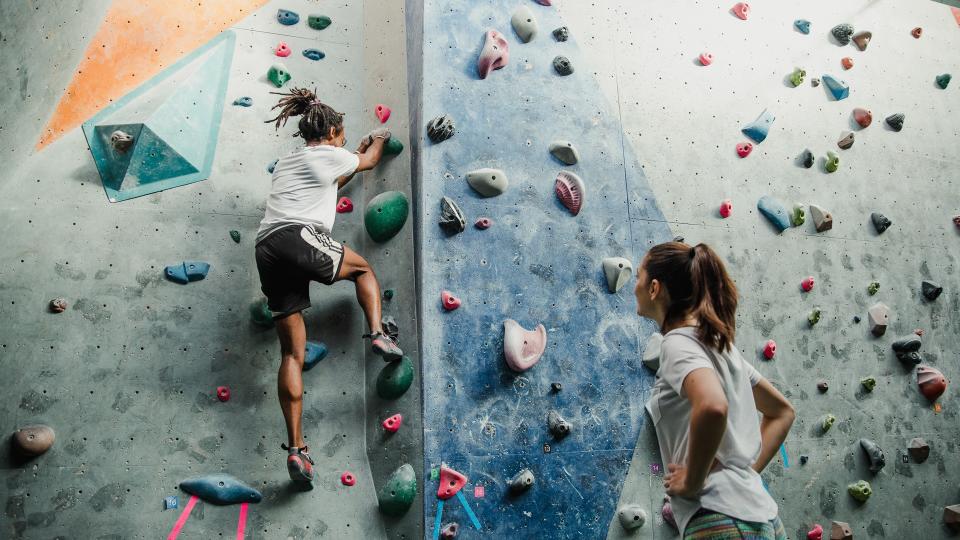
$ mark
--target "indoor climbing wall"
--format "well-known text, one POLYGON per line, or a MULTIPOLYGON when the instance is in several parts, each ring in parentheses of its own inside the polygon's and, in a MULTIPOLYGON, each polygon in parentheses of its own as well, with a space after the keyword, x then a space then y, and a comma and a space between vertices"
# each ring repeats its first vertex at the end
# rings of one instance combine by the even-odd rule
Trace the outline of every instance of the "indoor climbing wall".
POLYGON ((363 225, 367 202, 382 191, 398 190, 410 197, 410 151, 386 158, 378 169, 358 176, 341 194, 353 199, 354 211, 338 215, 333 236, 369 258, 385 287, 395 291, 383 310, 395 322, 415 373, 411 389, 385 397, 376 388, 385 365, 360 336, 368 331, 349 283, 311 287, 312 307, 305 312, 308 339, 326 344, 328 356, 304 376, 304 432, 316 462, 315 489, 301 493, 290 484, 280 443, 287 440, 275 389, 279 352, 274 330, 253 324, 249 307, 261 298, 253 244, 270 184, 269 165, 298 146, 296 119, 278 132, 265 123, 277 98, 267 70, 279 61, 293 78, 283 86, 315 89, 322 100, 344 113, 349 148, 381 122, 373 112, 379 102, 393 109, 385 124, 403 144, 408 139, 403 3, 262 0, 230 3, 146 2, 51 3, 18 10, 4 3, 2 37, 6 50, 0 65, 6 76, 1 141, 5 165, 0 181, 5 258, 0 259, 0 313, 13 323, 0 332, 0 357, 7 374, 0 383, 0 419, 7 433, 29 423, 53 426, 57 440, 48 454, 26 462, 5 455, 2 466, 0 538, 158 538, 179 531, 179 538, 243 537, 248 538, 415 538, 422 535, 419 497, 405 516, 382 517, 376 492, 400 465, 422 463, 412 220, 388 242, 373 243, 363 225), (209 173, 193 183, 111 203, 80 124, 141 125, 155 137, 142 149, 135 148, 122 185, 155 183, 151 173, 203 171, 204 153, 214 147, 209 173), (263 494, 259 504, 218 506, 201 501, 189 507, 190 496, 177 487, 186 479, 215 473, 231 474, 263 494), (200 260, 211 265, 204 279, 180 284, 164 278, 165 266, 200 260), (391 436, 380 423, 397 412, 403 415, 402 428, 391 436), (66 311, 52 314, 47 304, 57 296, 66 299, 66 311), (278 9, 300 14, 297 24, 281 24, 278 9), (307 18, 316 13, 330 18, 327 28, 316 29, 307 18), (211 49, 220 54, 212 65, 193 62, 211 49), (355 475, 355 486, 340 483, 344 472, 355 475), (286 58, 275 54, 281 41, 291 50, 286 58), (324 53, 317 61, 302 54, 311 48, 324 53), (165 509, 165 497, 177 496, 177 508, 165 509), (94 97, 105 102, 98 108, 84 109, 94 97))

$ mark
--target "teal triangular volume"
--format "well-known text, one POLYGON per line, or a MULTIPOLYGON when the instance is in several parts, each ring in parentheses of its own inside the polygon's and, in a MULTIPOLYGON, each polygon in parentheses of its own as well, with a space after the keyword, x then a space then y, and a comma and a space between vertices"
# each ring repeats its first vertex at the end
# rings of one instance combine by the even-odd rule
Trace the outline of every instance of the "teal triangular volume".
POLYGON ((235 42, 235 34, 227 30, 97 114, 82 125, 88 143, 109 200, 115 202, 153 193, 206 179, 212 168, 235 42), (110 133, 119 128, 134 137, 133 147, 126 152, 117 152, 110 143, 110 133))

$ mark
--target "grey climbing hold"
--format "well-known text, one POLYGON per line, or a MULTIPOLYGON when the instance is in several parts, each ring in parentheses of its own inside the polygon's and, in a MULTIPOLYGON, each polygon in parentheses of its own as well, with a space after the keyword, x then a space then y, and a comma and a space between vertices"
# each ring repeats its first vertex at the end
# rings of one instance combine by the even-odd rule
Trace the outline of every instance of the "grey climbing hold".
POLYGON ((562 26, 557 28, 553 31, 553 35, 556 40, 560 42, 566 42, 569 38, 569 30, 566 26, 562 26))
POLYGON ((860 480, 848 485, 848 493, 855 499, 861 502, 864 502, 869 499, 872 494, 872 489, 868 481, 860 480))
POLYGON ((553 66, 555 70, 558 74, 562 76, 566 76, 572 74, 574 70, 573 66, 569 59, 563 56, 556 56, 553 61, 553 66))
POLYGON ((866 377, 861 379, 860 382, 861 386, 868 392, 872 392, 876 386, 876 378, 872 377, 866 377))
POLYGON ((835 100, 839 101, 848 97, 850 89, 848 84, 844 81, 827 74, 824 74, 821 78, 833 96, 835 100))
POLYGON ((121 130, 116 130, 110 134, 110 142, 115 151, 119 153, 125 153, 133 146, 134 138, 126 132, 121 130))
POLYGON ((870 462, 869 469, 874 474, 878 473, 885 465, 885 457, 884 453, 877 443, 871 440, 862 437, 859 442, 862 449, 867 456, 870 462))
POLYGON ((812 87, 817 87, 819 86, 821 82, 820 78, 812 77, 810 81, 812 87))
POLYGON ((548 428, 552 435, 557 439, 561 439, 567 436, 572 430, 572 425, 566 420, 556 411, 551 410, 548 414, 548 428))
POLYGON ((860 51, 865 51, 872 37, 872 33, 869 31, 863 31, 853 35, 851 38, 854 43, 860 51))
POLYGON ((248 107, 252 106, 253 102, 253 98, 244 96, 236 99, 233 101, 233 105, 237 106, 248 107))
POLYGON ((757 143, 763 142, 767 136, 770 128, 776 118, 765 108, 754 121, 748 124, 741 129, 742 133, 757 143))
POLYGON ((28 425, 18 429, 13 434, 11 442, 16 453, 24 457, 33 457, 41 455, 47 452, 53 445, 56 439, 54 430, 50 426, 42 425, 28 425))
POLYGON ((833 221, 831 213, 814 204, 810 204, 809 207, 812 218, 817 232, 823 232, 832 229, 832 225, 833 221))
POLYGON ((905 115, 901 113, 897 113, 887 117, 885 121, 890 128, 897 132, 902 131, 903 125, 905 119, 905 115))
POLYGON ((845 45, 849 44, 851 37, 854 32, 853 26, 847 23, 842 23, 835 26, 831 31, 832 34, 840 44, 845 45))
POLYGON ((219 473, 184 480, 179 486, 184 491, 208 502, 221 505, 245 503, 259 503, 263 497, 260 492, 231 475, 219 473))
POLYGON ((508 482, 509 491, 514 495, 525 492, 533 486, 535 482, 535 478, 533 474, 530 470, 525 468, 516 473, 508 482))
POLYGON ((522 42, 527 43, 534 39, 538 32, 538 25, 532 11, 526 6, 521 6, 514 11, 511 20, 511 24, 515 32, 522 42))
POLYGON ((828 381, 820 379, 822 380, 818 381, 817 386, 818 391, 822 393, 826 393, 829 389, 829 385, 828 381))
POLYGON ((549 147, 549 150, 552 155, 566 165, 575 165, 579 160, 579 153, 571 142, 559 140, 551 143, 549 147))
POLYGON ((853 533, 849 524, 845 522, 832 521, 831 524, 831 540, 853 540, 853 533))
POLYGON ((805 149, 800 157, 800 161, 803 167, 808 169, 812 167, 815 161, 814 155, 809 149, 805 149))
POLYGON ((637 529, 643 526, 647 519, 646 513, 642 506, 634 504, 620 507, 617 512, 618 518, 621 525, 624 529, 629 531, 637 529))
POLYGON ((930 448, 927 442, 922 438, 913 438, 909 443, 908 448, 908 452, 913 459, 918 463, 923 463, 929 456, 930 452, 930 448))
POLYGON ((482 168, 467 173, 466 178, 469 185, 478 193, 484 197, 492 197, 497 196, 505 192, 510 184, 507 177, 501 170, 489 168, 482 168))
POLYGON ((782 203, 775 199, 769 196, 762 196, 757 203, 758 210, 777 228, 779 232, 782 232, 790 227, 790 218, 788 212, 782 203))
POLYGON ((885 334, 889 320, 889 309, 884 303, 877 303, 868 309, 868 316, 871 333, 875 336, 879 337, 885 334))
POLYGON ((646 367, 655 372, 659 370, 661 349, 663 337, 659 332, 653 332, 648 339, 644 349, 642 361, 646 367))
POLYGON ((854 134, 851 132, 846 132, 837 143, 840 149, 848 149, 853 146, 854 140, 854 134))
POLYGON ((451 199, 444 196, 441 200, 441 215, 439 220, 439 224, 446 232, 454 234, 464 232, 466 221, 462 211, 456 203, 451 199))
POLYGON ((875 229, 879 235, 887 230, 892 224, 891 220, 882 214, 875 212, 871 214, 871 220, 875 229))
POLYGON ((628 259, 621 257, 609 257, 602 260, 602 266, 608 287, 609 292, 614 293, 618 292, 630 279, 633 273, 633 267, 631 263, 628 259))
POLYGON ((239 244, 241 241, 241 234, 239 231, 235 230, 231 230, 230 229, 229 234, 231 238, 234 242, 239 244))
POLYGON ((939 297, 943 290, 941 286, 935 283, 930 281, 924 280, 922 283, 922 293, 925 298, 930 301, 934 301, 939 297))
POLYGON ((432 119, 427 126, 427 134, 430 140, 434 143, 438 143, 448 139, 455 134, 455 124, 453 118, 445 114, 432 119))
POLYGON ((936 76, 935 81, 938 87, 942 89, 946 89, 950 82, 952 78, 951 74, 947 73, 936 76))
POLYGON ((919 351, 922 345, 921 337, 915 334, 901 338, 893 342, 891 346, 898 360, 907 365, 918 365, 922 361, 919 351))
POLYGON ((439 538, 443 540, 452 540, 458 536, 459 528, 459 524, 455 522, 444 524, 439 533, 439 538))

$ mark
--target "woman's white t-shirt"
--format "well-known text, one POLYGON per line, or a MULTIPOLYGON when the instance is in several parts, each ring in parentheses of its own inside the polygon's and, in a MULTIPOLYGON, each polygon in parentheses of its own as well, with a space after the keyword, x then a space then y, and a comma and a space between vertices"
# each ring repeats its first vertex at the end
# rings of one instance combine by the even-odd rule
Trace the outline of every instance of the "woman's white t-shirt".
POLYGON ((709 474, 697 499, 674 496, 671 500, 672 509, 681 534, 694 514, 701 508, 707 509, 750 522, 766 522, 777 517, 778 506, 763 486, 760 475, 751 468, 761 450, 760 424, 752 389, 762 378, 758 371, 746 361, 734 346, 727 353, 705 348, 697 338, 695 327, 683 327, 668 332, 662 342, 658 377, 646 407, 654 422, 664 467, 670 463, 687 466, 691 403, 683 392, 683 383, 687 375, 696 369, 707 368, 715 370, 724 390, 728 403, 727 426, 716 455, 717 463, 709 474))
POLYGON ((274 168, 271 191, 267 201, 265 215, 260 225, 256 239, 257 243, 267 237, 270 233, 287 224, 313 225, 330 235, 334 223, 338 190, 337 179, 355 172, 359 164, 359 156, 342 148, 329 145, 303 146, 278 161, 274 168))

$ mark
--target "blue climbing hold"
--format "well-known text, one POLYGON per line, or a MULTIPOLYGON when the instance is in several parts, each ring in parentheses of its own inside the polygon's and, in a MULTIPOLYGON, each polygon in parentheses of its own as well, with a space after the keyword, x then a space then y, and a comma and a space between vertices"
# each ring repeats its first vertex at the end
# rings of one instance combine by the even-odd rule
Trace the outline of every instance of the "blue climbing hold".
POLYGON ((248 107, 252 106, 253 102, 253 98, 244 96, 237 99, 233 101, 233 105, 237 106, 248 107))
POLYGON ((804 34, 810 34, 810 25, 811 25, 810 21, 803 19, 799 19, 794 22, 794 26, 798 29, 797 30, 804 34))
POLYGON ((307 371, 311 369, 327 356, 328 352, 328 348, 325 344, 318 342, 307 341, 303 370, 307 371))
POLYGON ((179 264, 167 266, 165 269, 165 274, 168 279, 177 283, 184 284, 193 281, 198 281, 205 278, 210 268, 210 264, 198 261, 185 261, 179 264))
POLYGON ((774 116, 765 109, 758 117, 758 118, 744 127, 741 131, 747 136, 758 143, 764 141, 768 134, 770 127, 774 121, 774 116))
POLYGON ((300 19, 299 15, 295 12, 283 9, 279 9, 277 13, 277 19, 280 24, 288 26, 297 24, 300 19))
POLYGON ((848 97, 849 95, 849 85, 844 81, 837 79, 830 75, 825 74, 821 77, 824 83, 830 91, 834 98, 839 101, 848 97))
POLYGON ((164 498, 164 510, 177 509, 178 507, 178 496, 168 496, 164 498))
POLYGON ((778 228, 779 232, 782 232, 790 227, 791 223, 788 211, 782 203, 775 199, 769 196, 763 196, 758 201, 757 206, 759 210, 772 224, 778 228))
POLYGON ((302 54, 308 59, 316 61, 325 58, 325 53, 319 50, 320 49, 311 48, 309 49, 305 49, 302 54))
POLYGON ((267 167, 267 171, 271 174, 273 173, 277 164, 279 160, 280 159, 276 159, 270 163, 267 167))
POLYGON ((189 479, 180 483, 180 487, 183 491, 196 496, 207 502, 222 505, 245 503, 259 503, 263 497, 260 492, 244 483, 240 480, 230 475, 220 473, 189 479))

